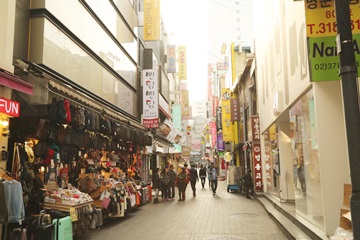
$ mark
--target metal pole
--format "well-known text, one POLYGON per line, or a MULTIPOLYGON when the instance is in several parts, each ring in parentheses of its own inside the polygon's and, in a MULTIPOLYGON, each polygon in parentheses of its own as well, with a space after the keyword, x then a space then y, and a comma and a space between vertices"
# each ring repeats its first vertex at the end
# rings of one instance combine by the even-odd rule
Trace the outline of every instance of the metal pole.
POLYGON ((348 151, 352 189, 352 194, 350 200, 350 204, 353 232, 353 236, 355 240, 360 239, 360 118, 359 101, 357 77, 357 70, 354 49, 354 44, 352 38, 352 33, 351 26, 349 0, 335 0, 335 8, 337 28, 337 46, 340 62, 340 75, 342 79, 342 90, 344 110, 348 147, 348 151))

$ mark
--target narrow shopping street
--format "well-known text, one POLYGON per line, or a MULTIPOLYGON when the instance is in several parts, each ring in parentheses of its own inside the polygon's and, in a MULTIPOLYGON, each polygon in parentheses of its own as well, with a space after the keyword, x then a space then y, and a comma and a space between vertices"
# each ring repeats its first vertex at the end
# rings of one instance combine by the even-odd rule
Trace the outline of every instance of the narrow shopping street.
POLYGON ((186 192, 186 202, 181 202, 177 201, 177 193, 175 200, 164 202, 157 204, 149 203, 131 213, 126 218, 115 219, 105 222, 102 229, 91 230, 85 235, 80 237, 81 240, 110 240, 114 239, 159 240, 205 240, 210 239, 214 240, 227 239, 256 240, 273 239, 280 240, 286 238, 256 199, 247 199, 239 193, 228 193, 226 190, 226 181, 219 181, 217 193, 214 197, 206 182, 205 189, 201 189, 201 184, 197 182, 197 196, 193 198, 190 185, 188 185, 186 192))

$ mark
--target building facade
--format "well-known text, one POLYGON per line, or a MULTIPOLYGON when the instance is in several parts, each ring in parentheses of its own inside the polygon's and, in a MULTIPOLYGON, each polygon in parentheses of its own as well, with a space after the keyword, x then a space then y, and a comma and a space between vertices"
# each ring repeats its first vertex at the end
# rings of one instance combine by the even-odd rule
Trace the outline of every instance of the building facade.
POLYGON ((312 82, 309 71, 306 35, 305 10, 304 1, 290 1, 279 0, 258 2, 254 6, 254 19, 256 59, 256 80, 258 101, 257 105, 260 121, 262 158, 263 168, 263 182, 264 192, 271 195, 280 201, 294 202, 297 215, 306 219, 324 232, 328 236, 332 235, 339 224, 339 216, 343 203, 343 194, 344 184, 350 183, 349 174, 349 164, 345 131, 341 87, 340 81, 334 81, 312 82))

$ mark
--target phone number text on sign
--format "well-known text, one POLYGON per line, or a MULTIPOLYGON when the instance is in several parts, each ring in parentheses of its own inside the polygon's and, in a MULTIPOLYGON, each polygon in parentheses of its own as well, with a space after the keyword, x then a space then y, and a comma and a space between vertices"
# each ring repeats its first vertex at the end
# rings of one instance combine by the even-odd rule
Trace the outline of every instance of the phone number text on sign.
MULTIPOLYGON (((335 36, 337 31, 336 22, 336 18, 334 6, 334 0, 307 0, 305 4, 306 15, 307 35, 309 37, 331 36, 335 36)), ((359 0, 351 0, 350 3, 350 8, 351 26, 353 33, 360 33, 360 11, 359 0)))

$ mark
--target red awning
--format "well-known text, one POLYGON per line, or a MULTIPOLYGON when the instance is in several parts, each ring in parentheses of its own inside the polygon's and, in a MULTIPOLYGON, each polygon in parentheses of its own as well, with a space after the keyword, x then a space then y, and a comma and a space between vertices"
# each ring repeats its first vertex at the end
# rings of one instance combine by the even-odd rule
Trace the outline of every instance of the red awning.
POLYGON ((27 94, 33 95, 33 85, 23 80, 16 76, 15 75, 0 71, 0 85, 2 85, 27 94))

